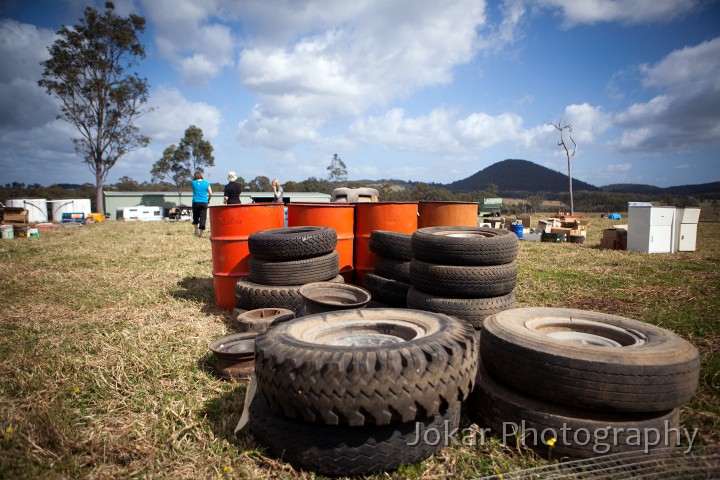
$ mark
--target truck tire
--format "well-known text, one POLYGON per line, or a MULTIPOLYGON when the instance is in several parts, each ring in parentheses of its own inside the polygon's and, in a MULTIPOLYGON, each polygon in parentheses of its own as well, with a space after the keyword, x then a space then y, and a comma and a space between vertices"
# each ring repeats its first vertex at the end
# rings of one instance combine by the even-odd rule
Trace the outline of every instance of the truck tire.
POLYGON ((370 235, 369 244, 369 249, 377 255, 404 261, 409 261, 412 257, 411 238, 411 234, 382 230, 373 230, 370 235))
POLYGON ((410 279, 412 286, 424 292, 440 296, 458 298, 481 298, 496 297, 508 294, 514 290, 517 278, 517 267, 514 261, 507 264, 487 266, 465 266, 432 264, 413 258, 410 265, 410 279))
POLYGON ((504 310, 515 308, 516 300, 513 292, 502 296, 485 298, 452 298, 442 297, 426 293, 414 288, 410 288, 407 294, 407 308, 443 313, 459 318, 468 322, 477 330, 481 329, 484 320, 489 316, 504 310))
POLYGON ((553 458, 566 457, 578 459, 595 457, 601 455, 675 446, 677 438, 673 434, 679 423, 679 408, 668 411, 646 413, 596 412, 568 407, 525 395, 496 381, 480 365, 476 386, 466 404, 468 416, 482 428, 487 428, 504 442, 516 447, 519 442, 543 454, 551 453, 553 458), (554 443, 551 449, 547 442, 554 443), (664 444, 665 438, 670 440, 664 444))
POLYGON ((365 277, 365 287, 371 294, 373 299, 394 308, 407 308, 407 292, 411 288, 409 284, 401 282, 368 272, 365 277))
POLYGON ((498 380, 527 394, 569 406, 604 411, 633 412, 655 412, 671 410, 690 401, 694 394, 699 378, 699 354, 695 347, 672 332, 643 322, 608 314, 580 310, 545 308, 521 308, 498 313, 487 318, 484 323, 481 341, 482 360, 488 372, 498 380))
POLYGON ((411 242, 414 257, 425 262, 449 265, 471 265, 484 266, 506 264, 515 261, 519 248, 518 237, 511 231, 491 228, 469 227, 427 227, 416 230, 412 235, 411 242))
POLYGON ((268 285, 300 285, 309 283, 326 281, 339 275, 339 256, 337 250, 325 255, 297 260, 273 261, 250 257, 248 264, 249 270, 249 279, 253 282, 268 285))
POLYGON ((376 258, 374 268, 375 273, 380 276, 408 284, 410 283, 410 261, 406 261, 378 255, 376 258))
POLYGON ((403 309, 358 309, 335 311, 303 317, 281 324, 258 335, 255 344, 255 370, 258 392, 264 397, 271 409, 292 418, 331 425, 359 426, 368 424, 385 425, 398 421, 407 422, 431 416, 466 398, 473 386, 478 359, 477 342, 472 327, 467 323, 442 314, 403 309))
POLYGON ((337 235, 335 230, 329 227, 319 226, 299 226, 293 227, 270 229, 252 233, 248 238, 248 248, 251 255, 255 258, 274 261, 297 260, 325 255, 335 250, 337 243, 337 235))
POLYGON ((411 422, 395 422, 385 426, 367 425, 355 427, 314 424, 286 417, 270 409, 260 395, 256 396, 250 406, 249 427, 257 441, 268 448, 269 452, 278 458, 287 461, 297 469, 313 471, 321 474, 337 476, 358 475, 395 469, 400 466, 421 461, 442 449, 444 445, 435 433, 449 431, 458 427, 460 415, 460 403, 453 404, 445 412, 411 422))
MULTIPOLYGON (((239 278, 236 287, 236 306, 242 309, 249 310, 265 308, 275 308, 291 310, 298 317, 305 315, 305 307, 303 299, 299 292, 300 285, 288 285, 270 286, 256 283, 250 281, 246 278, 239 278)), ((328 281, 339 282, 344 282, 344 279, 340 274, 328 281)))

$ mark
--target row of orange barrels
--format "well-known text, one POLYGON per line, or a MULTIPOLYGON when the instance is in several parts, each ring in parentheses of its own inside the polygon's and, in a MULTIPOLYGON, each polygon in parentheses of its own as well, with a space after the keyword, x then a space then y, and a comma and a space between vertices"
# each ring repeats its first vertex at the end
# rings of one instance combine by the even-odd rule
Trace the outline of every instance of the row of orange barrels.
MULTIPOLYGON (((374 270, 375 254, 369 250, 370 233, 374 230, 384 230, 412 234, 416 229, 433 226, 477 226, 478 202, 374 202, 370 203, 287 203, 287 226, 326 226, 336 230, 338 241, 336 249, 339 255, 340 271, 346 282, 363 286, 365 274, 374 270)), ((249 258, 248 237, 253 233, 264 230, 285 227, 284 205, 275 203, 245 204, 213 206, 209 207, 209 220, 211 233, 212 263, 216 306, 229 311, 235 307, 235 288, 237 279, 249 275, 249 258)))

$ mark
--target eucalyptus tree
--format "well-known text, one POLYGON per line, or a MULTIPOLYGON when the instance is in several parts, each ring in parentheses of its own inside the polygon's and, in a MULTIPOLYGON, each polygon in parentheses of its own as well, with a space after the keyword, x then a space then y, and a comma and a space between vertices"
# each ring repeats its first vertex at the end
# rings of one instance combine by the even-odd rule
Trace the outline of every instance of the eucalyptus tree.
POLYGON ((60 113, 57 117, 72 125, 80 135, 73 140, 76 153, 94 174, 96 191, 96 207, 99 212, 103 209, 102 188, 110 170, 122 156, 133 150, 148 145, 150 138, 141 134, 134 122, 145 112, 144 106, 148 99, 148 81, 130 70, 145 58, 145 51, 139 37, 145 30, 145 18, 133 14, 123 17, 116 15, 113 3, 107 2, 103 13, 91 7, 86 8, 79 24, 72 27, 62 26, 57 32, 57 39, 48 49, 51 57, 40 64, 45 68, 38 83, 47 93, 60 101, 60 113))

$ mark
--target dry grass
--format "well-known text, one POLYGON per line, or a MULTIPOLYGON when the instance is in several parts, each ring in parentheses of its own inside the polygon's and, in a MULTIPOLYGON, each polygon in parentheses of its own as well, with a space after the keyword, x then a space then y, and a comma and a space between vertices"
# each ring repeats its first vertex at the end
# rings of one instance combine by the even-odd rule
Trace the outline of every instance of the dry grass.
MULTIPOLYGON (((213 376, 208 344, 234 329, 233 315, 214 308, 209 238, 195 239, 187 223, 148 224, 112 222, 45 234, 39 239, 20 239, 0 242, 2 277, 0 292, 0 478, 112 478, 135 477, 164 478, 316 478, 266 456, 249 434, 231 435, 242 409, 246 385, 224 383, 213 376)), ((516 294, 522 306, 548 305, 590 309, 639 318, 671 329, 698 345, 703 357, 701 384, 695 400, 683 409, 683 426, 699 427, 702 442, 719 444, 720 312, 718 269, 720 263, 720 224, 701 223, 698 252, 673 255, 645 255, 596 249, 601 228, 614 222, 593 219, 589 238, 585 245, 523 243, 518 261, 520 271, 516 294)), ((431 459, 375 478, 465 478, 546 464, 526 450, 502 445, 494 438, 483 445, 448 448, 431 459)))

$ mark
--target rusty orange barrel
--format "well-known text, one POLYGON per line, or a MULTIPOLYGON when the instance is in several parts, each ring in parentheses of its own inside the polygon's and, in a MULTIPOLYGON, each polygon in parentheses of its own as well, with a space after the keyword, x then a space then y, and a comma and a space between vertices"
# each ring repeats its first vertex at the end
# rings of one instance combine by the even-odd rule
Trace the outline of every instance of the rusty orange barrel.
POLYGON ((283 204, 273 203, 259 203, 255 204, 242 204, 210 206, 208 210, 211 235, 212 264, 216 306, 227 311, 235 308, 235 291, 237 278, 249 275, 249 259, 248 236, 258 231, 275 228, 282 228, 284 224, 284 211, 283 204))
POLYGON ((374 230, 384 230, 412 234, 417 228, 418 202, 376 202, 372 203, 355 203, 355 224, 354 228, 355 240, 354 245, 355 285, 364 286, 365 274, 374 270, 376 256, 369 248, 370 233, 374 230))
POLYGON ((354 244, 354 205, 346 203, 290 203, 288 205, 288 227, 305 226, 318 226, 331 227, 336 231, 338 243, 336 249, 339 255, 340 273, 347 283, 352 283, 354 266, 353 250, 354 244))
POLYGON ((431 201, 420 201, 418 207, 418 228, 441 226, 467 226, 476 227, 478 220, 478 202, 431 201))

